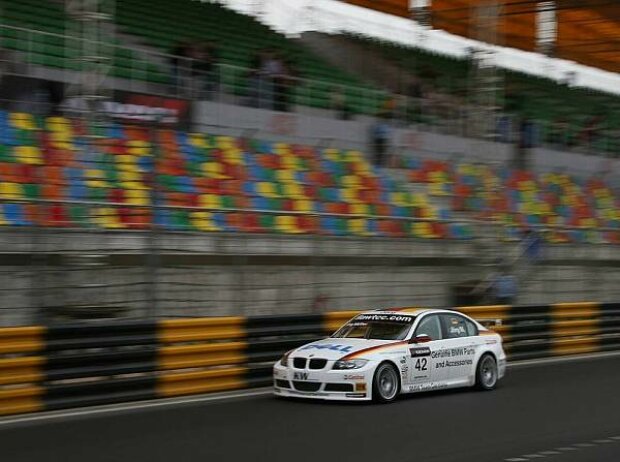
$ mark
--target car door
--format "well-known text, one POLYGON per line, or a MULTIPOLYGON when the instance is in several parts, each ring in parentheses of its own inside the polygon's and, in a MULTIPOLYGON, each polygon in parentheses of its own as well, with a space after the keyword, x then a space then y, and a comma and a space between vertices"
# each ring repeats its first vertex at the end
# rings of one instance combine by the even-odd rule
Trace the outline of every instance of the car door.
POLYGON ((410 354, 409 363, 409 389, 412 391, 418 391, 432 388, 435 384, 444 380, 446 376, 445 371, 437 367, 437 362, 439 359, 439 353, 443 348, 443 332, 441 320, 438 314, 427 314, 420 319, 412 335, 412 341, 415 341, 416 337, 424 335, 430 338, 430 340, 422 343, 411 343, 409 347, 410 354))
POLYGON ((463 383, 468 383, 472 381, 474 377, 476 364, 475 360, 479 346, 478 338, 478 330, 475 324, 463 316, 457 313, 444 313, 440 315, 442 327, 443 341, 442 366, 446 374, 445 379, 452 384, 463 383))

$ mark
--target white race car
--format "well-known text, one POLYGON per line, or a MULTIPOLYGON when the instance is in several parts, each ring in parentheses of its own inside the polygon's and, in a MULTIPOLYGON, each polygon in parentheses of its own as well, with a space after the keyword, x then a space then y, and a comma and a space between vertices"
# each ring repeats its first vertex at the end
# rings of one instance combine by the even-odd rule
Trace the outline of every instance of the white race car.
POLYGON ((383 402, 393 401, 399 394, 449 388, 474 386, 483 390, 492 390, 505 373, 506 358, 499 335, 464 314, 455 311, 431 309, 390 309, 365 312, 354 317, 330 337, 310 343, 288 352, 273 366, 274 392, 277 396, 359 401, 372 400, 383 402))

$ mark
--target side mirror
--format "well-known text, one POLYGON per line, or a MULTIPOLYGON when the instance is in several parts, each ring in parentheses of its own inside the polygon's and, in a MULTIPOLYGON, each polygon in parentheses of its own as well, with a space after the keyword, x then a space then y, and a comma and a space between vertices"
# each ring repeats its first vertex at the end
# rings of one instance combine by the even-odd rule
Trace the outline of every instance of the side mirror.
POLYGON ((416 336, 411 339, 410 343, 416 343, 414 344, 421 343, 426 343, 432 341, 432 338, 429 336, 425 334, 421 334, 416 336))

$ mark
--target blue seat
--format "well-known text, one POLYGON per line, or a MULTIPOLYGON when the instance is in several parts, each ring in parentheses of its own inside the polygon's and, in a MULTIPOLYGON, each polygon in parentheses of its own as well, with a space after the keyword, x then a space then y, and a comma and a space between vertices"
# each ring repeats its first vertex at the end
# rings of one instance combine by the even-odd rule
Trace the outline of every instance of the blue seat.
POLYGON ((31 224, 25 219, 24 215, 23 206, 20 204, 9 204, 11 203, 3 205, 5 219, 12 225, 17 226, 25 226, 31 224))
POLYGON ((213 213, 212 217, 214 222, 217 227, 221 229, 226 231, 230 231, 230 228, 226 222, 226 218, 224 213, 218 212, 217 213, 213 213))
POLYGON ((173 229, 173 224, 170 211, 166 209, 155 209, 154 214, 154 223, 158 226, 162 227, 166 229, 173 229))
POLYGON ((197 192, 197 190, 195 186, 194 181, 191 177, 185 176, 181 176, 177 177, 177 184, 182 193, 193 193, 197 192))

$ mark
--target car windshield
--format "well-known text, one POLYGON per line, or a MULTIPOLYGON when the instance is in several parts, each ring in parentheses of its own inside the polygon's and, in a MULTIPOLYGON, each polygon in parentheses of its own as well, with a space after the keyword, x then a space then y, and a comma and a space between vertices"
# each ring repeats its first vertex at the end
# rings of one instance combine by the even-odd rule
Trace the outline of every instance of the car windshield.
POLYGON ((383 314, 362 314, 351 320, 331 336, 335 338, 355 338, 366 339, 389 340, 403 340, 407 335, 412 325, 415 318, 414 316, 383 314))

